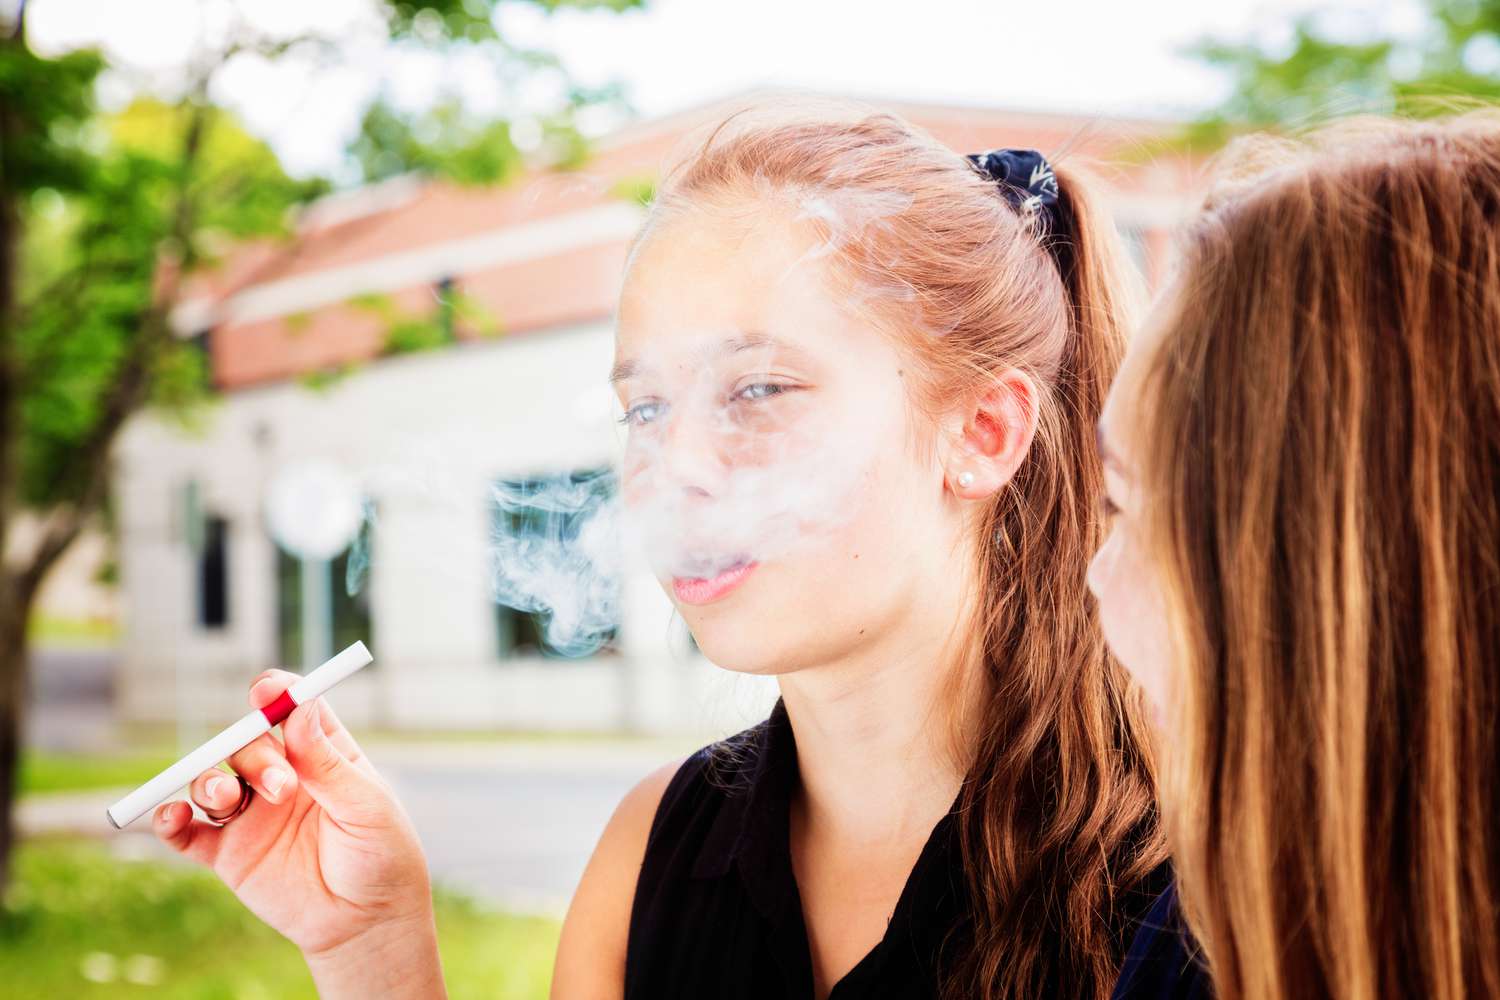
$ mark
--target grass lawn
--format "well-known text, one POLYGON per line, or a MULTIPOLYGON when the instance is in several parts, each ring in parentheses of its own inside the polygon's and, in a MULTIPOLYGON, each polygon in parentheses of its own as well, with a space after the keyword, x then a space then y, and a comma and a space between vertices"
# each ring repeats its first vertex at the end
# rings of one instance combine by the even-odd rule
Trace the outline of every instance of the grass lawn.
POLYGON ((22 749, 18 787, 21 794, 73 791, 122 786, 136 786, 144 782, 178 759, 169 748, 156 751, 134 751, 115 754, 69 754, 22 749))
MULTIPOLYGON (((50 837, 23 841, 14 860, 14 877, 0 914, 0 992, 10 1000, 147 997, 186 1000, 286 1000, 317 997, 297 949, 252 916, 214 876, 204 870, 176 864, 115 860, 99 842, 50 837)), ((437 922, 449 997, 497 1000, 540 1000, 546 996, 559 927, 554 920, 498 914, 452 892, 437 893, 437 922)))
POLYGON ((33 646, 42 645, 69 647, 98 648, 116 645, 119 641, 121 632, 119 624, 112 621, 57 617, 38 613, 34 613, 28 623, 28 640, 33 646))

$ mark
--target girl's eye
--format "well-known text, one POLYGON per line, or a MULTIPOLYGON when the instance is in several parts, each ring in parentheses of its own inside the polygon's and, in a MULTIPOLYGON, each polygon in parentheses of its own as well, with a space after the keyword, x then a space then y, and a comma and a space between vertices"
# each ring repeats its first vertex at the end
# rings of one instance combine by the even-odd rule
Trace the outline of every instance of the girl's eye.
POLYGON ((744 387, 733 394, 732 399, 753 401, 784 393, 792 387, 776 383, 753 383, 744 387))
POLYGON ((1101 503, 1101 508, 1106 519, 1110 518, 1120 513, 1120 508, 1106 492, 1103 497, 1101 503))
POLYGON ((636 426, 640 426, 657 420, 665 410, 665 404, 655 401, 643 401, 628 408, 618 423, 636 426))

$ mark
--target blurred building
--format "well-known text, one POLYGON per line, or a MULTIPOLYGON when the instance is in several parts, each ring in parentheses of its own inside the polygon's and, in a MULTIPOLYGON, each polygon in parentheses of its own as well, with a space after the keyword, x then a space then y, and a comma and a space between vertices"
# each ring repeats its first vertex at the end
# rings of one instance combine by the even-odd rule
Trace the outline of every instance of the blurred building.
MULTIPOLYGON (((621 622, 604 651, 578 659, 556 658, 539 643, 536 619, 492 601, 484 563, 491 535, 500 524, 491 485, 611 468, 620 444, 607 377, 612 358, 612 319, 626 248, 644 213, 637 197, 686 135, 745 101, 744 96, 629 127, 598 142, 594 158, 579 171, 534 173, 504 188, 472 189, 405 178, 326 198, 304 212, 294 241, 234 247, 217 270, 196 280, 173 318, 178 330, 201 345, 223 397, 202 427, 188 430, 142 414, 125 429, 117 454, 116 489, 125 636, 118 690, 123 718, 224 720, 243 710, 247 681, 269 665, 303 669, 305 601, 314 600, 331 627, 333 649, 363 638, 377 661, 331 697, 351 723, 402 728, 724 731, 764 712, 771 688, 706 665, 649 574, 623 580, 621 622), (265 527, 265 489, 277 471, 306 458, 330 461, 358 474, 369 490, 368 575, 344 553, 327 566, 311 566, 282 552, 265 527), (403 353, 399 338, 430 336, 434 321, 451 343, 403 353)), ((1155 284, 1166 266, 1168 232, 1184 211, 1193 176, 1181 158, 1148 155, 1172 123, 1079 118, 983 108, 882 103, 926 128, 959 152, 1025 145, 1106 162, 1110 206, 1142 272, 1155 284)))

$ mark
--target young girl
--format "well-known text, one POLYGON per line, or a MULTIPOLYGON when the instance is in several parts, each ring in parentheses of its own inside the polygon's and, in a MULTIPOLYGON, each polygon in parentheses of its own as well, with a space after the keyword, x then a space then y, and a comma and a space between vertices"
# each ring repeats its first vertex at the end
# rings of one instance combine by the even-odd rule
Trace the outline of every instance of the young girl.
MULTIPOLYGON (((1166 881, 1149 768, 1125 679, 1104 649, 1085 584, 1086 563, 1101 537, 1102 478, 1093 433, 1127 320, 1111 233, 1080 185, 1029 150, 963 157, 889 114, 805 108, 733 116, 665 180, 630 257, 619 309, 615 381, 628 429, 622 492, 658 575, 708 658, 730 670, 777 675, 782 697, 767 723, 661 770, 625 797, 591 858, 563 930, 552 992, 559 997, 1109 997, 1129 936, 1166 881)), ((161 837, 214 866, 249 906, 301 946, 324 995, 440 990, 421 854, 398 807, 325 706, 300 708, 286 724, 286 750, 268 737, 230 762, 260 792, 267 767, 298 777, 218 830, 170 803, 156 819, 161 837)), ((194 784, 194 799, 217 814, 239 800, 194 784)), ((276 696, 290 676, 278 672, 251 690, 254 705, 276 696)))
POLYGON ((1090 574, 1110 643, 1152 696, 1163 725, 1163 798, 1186 915, 1202 944, 1219 998, 1500 997, 1500 492, 1500 116, 1481 113, 1442 123, 1349 123, 1300 146, 1263 143, 1190 230, 1174 288, 1127 360, 1101 426, 1110 494, 1120 512, 1090 574))

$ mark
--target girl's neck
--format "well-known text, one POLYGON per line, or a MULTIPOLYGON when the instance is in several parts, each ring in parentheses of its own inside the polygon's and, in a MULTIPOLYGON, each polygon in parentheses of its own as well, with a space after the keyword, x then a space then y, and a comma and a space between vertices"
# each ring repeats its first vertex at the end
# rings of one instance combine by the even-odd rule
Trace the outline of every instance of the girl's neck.
POLYGON ((926 629, 908 630, 885 650, 864 649, 859 656, 782 675, 780 686, 797 745, 801 806, 810 825, 844 838, 887 840, 925 834, 955 799, 969 762, 958 731, 981 696, 982 672, 972 660, 959 660, 951 637, 932 634, 930 623, 926 629))

